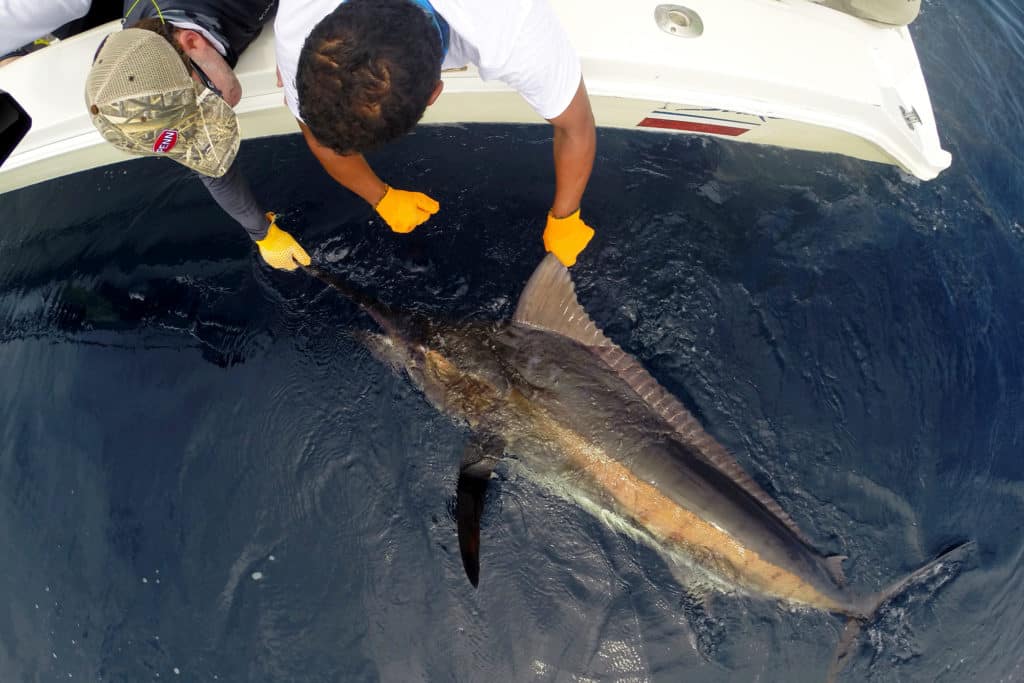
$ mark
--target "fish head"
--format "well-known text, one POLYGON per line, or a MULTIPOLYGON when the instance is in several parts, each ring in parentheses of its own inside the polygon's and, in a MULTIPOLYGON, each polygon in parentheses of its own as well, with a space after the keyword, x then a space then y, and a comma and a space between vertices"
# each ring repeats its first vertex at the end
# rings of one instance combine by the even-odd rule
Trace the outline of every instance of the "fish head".
POLYGON ((377 359, 397 372, 404 372, 435 408, 473 426, 490 421, 508 394, 511 384, 508 372, 492 340, 495 325, 479 325, 463 327, 436 325, 429 321, 419 324, 415 334, 362 332, 361 341, 377 359))
POLYGON ((415 347, 392 335, 366 330, 359 330, 353 334, 358 341, 370 351, 371 355, 384 365, 389 367, 397 374, 415 365, 415 360, 413 354, 415 347))

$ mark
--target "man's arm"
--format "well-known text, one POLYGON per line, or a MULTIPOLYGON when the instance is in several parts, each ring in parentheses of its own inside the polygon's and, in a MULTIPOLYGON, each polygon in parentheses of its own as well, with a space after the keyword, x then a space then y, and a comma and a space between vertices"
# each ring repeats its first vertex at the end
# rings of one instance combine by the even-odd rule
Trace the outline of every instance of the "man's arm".
POLYGON ((229 215, 240 224, 254 241, 262 240, 266 235, 269 225, 264 211, 260 209, 247 180, 238 168, 237 159, 224 175, 218 178, 198 174, 202 182, 218 205, 229 215))
POLYGON ((367 201, 372 206, 377 206, 389 188, 375 173, 361 154, 349 155, 342 155, 319 143, 306 124, 299 120, 299 126, 310 149, 330 176, 340 184, 367 201))
POLYGON ((321 144, 303 122, 299 120, 299 125, 310 149, 330 176, 339 183, 368 202, 395 232, 408 233, 439 210, 439 204, 425 194, 391 188, 379 178, 361 154, 342 155, 321 144))
POLYGON ((295 270, 296 264, 309 265, 310 259, 307 253, 290 234, 277 226, 274 213, 264 213, 260 208, 245 177, 240 170, 237 159, 223 176, 216 178, 200 175, 201 180, 219 206, 243 227, 256 244, 263 259, 272 267, 285 270, 295 270))
POLYGON ((518 0, 490 0, 487 8, 477 8, 473 14, 475 21, 467 24, 468 29, 477 31, 478 35, 469 37, 480 53, 478 67, 483 80, 499 79, 517 90, 532 108, 554 126, 553 148, 556 182, 554 196, 543 233, 544 246, 566 266, 572 266, 595 232, 580 217, 580 204, 594 164, 596 141, 595 122, 583 80, 581 61, 549 0, 533 0, 529 4, 518 0), (518 32, 510 33, 499 17, 520 15, 526 11, 518 32))
POLYGON ((583 221, 580 215, 580 204, 592 170, 596 147, 596 132, 594 118, 585 86, 582 77, 575 94, 569 105, 563 113, 549 120, 555 128, 553 145, 556 181, 555 195, 543 235, 545 249, 553 253, 566 266, 574 265, 578 256, 593 237, 595 231, 583 221))
POLYGON ((550 214, 556 218, 564 218, 575 212, 579 207, 592 170, 596 149, 596 131, 594 118, 585 84, 581 79, 577 91, 566 110, 558 116, 549 120, 554 127, 553 149, 556 179, 555 195, 550 214))

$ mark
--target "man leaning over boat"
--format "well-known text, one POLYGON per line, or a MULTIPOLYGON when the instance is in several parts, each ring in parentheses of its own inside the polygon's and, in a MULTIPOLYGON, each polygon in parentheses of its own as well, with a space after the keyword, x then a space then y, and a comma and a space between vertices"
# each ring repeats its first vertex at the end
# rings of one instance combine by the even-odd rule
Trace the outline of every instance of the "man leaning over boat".
POLYGON ((570 266, 594 234, 580 217, 580 203, 594 163, 596 137, 594 121, 577 54, 547 0, 490 0, 481 3, 456 0, 283 0, 274 25, 278 66, 287 105, 295 116, 312 151, 333 179, 370 203, 394 232, 410 232, 439 210, 439 204, 426 194, 393 188, 378 177, 361 154, 398 138, 411 130, 442 91, 441 69, 476 64, 483 80, 500 80, 519 92, 532 108, 554 126, 555 191, 543 235, 544 247, 570 266))
POLYGON ((274 268, 291 270, 310 263, 309 256, 291 235, 277 226, 274 214, 262 211, 235 160, 240 144, 238 121, 232 108, 242 99, 241 85, 233 70, 241 52, 252 42, 275 12, 277 0, 163 0, 158 4, 152 0, 132 0, 125 3, 124 30, 108 35, 97 51, 86 82, 86 102, 93 124, 108 142, 128 153, 149 156, 166 156, 196 172, 217 203, 243 227, 256 244, 263 259, 274 268))

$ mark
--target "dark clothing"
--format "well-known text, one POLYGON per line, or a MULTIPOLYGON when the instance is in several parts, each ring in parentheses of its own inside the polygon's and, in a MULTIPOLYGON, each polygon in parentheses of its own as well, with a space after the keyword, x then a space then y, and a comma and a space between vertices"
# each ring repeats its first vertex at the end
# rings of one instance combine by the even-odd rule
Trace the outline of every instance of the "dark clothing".
POLYGON ((246 179, 239 169, 238 157, 222 177, 214 178, 197 174, 213 198, 223 210, 239 222, 254 241, 264 239, 269 227, 269 222, 256 200, 246 179))
POLYGON ((61 27, 52 33, 57 37, 63 39, 77 34, 122 17, 121 3, 116 0, 92 0, 89 12, 83 17, 61 27))
MULTIPOLYGON (((234 68, 242 52, 258 35, 263 25, 273 19, 277 9, 277 0, 156 0, 161 13, 151 0, 125 0, 124 5, 125 13, 135 4, 123 22, 127 28, 145 18, 162 16, 170 24, 191 23, 202 27, 226 49, 225 60, 234 68)), ((240 171, 238 157, 223 177, 213 178, 197 174, 218 205, 242 226, 254 241, 263 239, 269 227, 269 222, 254 196, 248 181, 240 171)))
MULTIPOLYGON (((227 52, 226 59, 231 66, 235 66, 241 53, 258 35, 263 25, 272 19, 277 10, 277 0, 158 0, 157 4, 165 20, 175 23, 179 21, 186 21, 200 25, 221 42, 227 52)), ((134 8, 124 18, 124 25, 128 27, 142 19, 159 16, 157 8, 151 0, 125 0, 123 10, 127 13, 134 3, 134 8)))

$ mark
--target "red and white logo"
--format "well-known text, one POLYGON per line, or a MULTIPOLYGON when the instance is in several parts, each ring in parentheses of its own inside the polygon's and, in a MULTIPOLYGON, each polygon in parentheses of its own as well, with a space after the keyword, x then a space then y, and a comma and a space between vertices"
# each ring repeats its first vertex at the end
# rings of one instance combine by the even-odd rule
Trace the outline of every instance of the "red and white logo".
POLYGON ((162 131, 156 138, 153 147, 153 151, 157 153, 166 153, 173 149, 178 140, 178 130, 167 129, 162 131))

